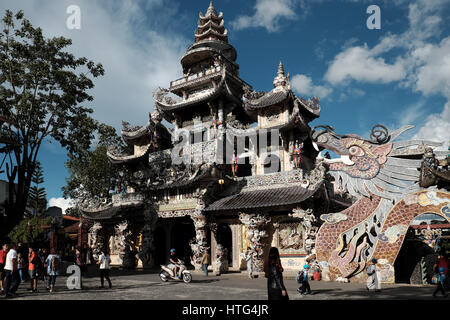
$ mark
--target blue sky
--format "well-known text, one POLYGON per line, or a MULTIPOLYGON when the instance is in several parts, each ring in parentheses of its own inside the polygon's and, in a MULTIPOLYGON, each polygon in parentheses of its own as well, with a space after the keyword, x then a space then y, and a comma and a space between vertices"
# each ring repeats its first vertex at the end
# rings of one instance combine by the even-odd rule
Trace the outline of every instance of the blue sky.
MULTIPOLYGON (((382 124, 393 130, 408 123, 416 126, 406 134, 405 138, 423 138, 447 142, 450 138, 450 0, 387 0, 383 1, 331 0, 217 0, 213 2, 217 12, 223 12, 230 43, 237 49, 241 78, 253 86, 254 90, 270 90, 280 59, 291 78, 293 88, 297 95, 305 97, 321 96, 322 116, 311 125, 325 124, 333 126, 338 133, 354 133, 367 137, 373 125, 382 124), (381 11, 381 30, 368 30, 366 7, 377 4, 381 11)), ((121 119, 136 125, 144 125, 153 109, 152 92, 158 87, 168 87, 170 81, 181 76, 180 57, 193 41, 199 12, 205 13, 210 1, 140 0, 121 1, 117 0, 3 0, 0 4, 0 11, 22 9, 35 26, 41 26, 47 36, 62 35, 73 39, 72 52, 103 64, 106 72, 104 77, 95 79, 96 88, 92 89, 94 118, 114 126, 120 133, 121 119), (67 9, 71 5, 78 5, 81 11, 81 30, 71 30, 66 27, 67 9)), ((61 189, 68 175, 64 166, 67 152, 55 143, 47 141, 38 156, 44 167, 47 193, 51 205, 68 205, 61 198, 61 189)))

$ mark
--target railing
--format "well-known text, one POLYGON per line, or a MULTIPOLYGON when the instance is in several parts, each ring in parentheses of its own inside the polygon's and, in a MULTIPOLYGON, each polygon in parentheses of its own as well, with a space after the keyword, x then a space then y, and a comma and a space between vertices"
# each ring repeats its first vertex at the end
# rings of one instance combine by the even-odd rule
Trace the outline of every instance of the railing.
POLYGON ((222 69, 221 66, 217 66, 208 69, 204 71, 199 72, 195 74, 192 74, 170 82, 170 87, 171 89, 177 86, 179 86, 204 77, 209 77, 220 73, 222 69))

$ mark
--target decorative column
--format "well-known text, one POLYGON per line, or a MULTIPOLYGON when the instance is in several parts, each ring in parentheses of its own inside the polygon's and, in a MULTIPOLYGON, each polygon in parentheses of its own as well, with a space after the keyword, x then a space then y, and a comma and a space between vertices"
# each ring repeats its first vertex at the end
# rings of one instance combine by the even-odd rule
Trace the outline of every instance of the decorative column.
POLYGON ((156 223, 158 219, 158 216, 156 212, 152 207, 144 211, 144 226, 142 230, 142 244, 141 251, 137 254, 138 258, 142 261, 143 267, 146 268, 153 267, 155 262, 155 255, 154 234, 156 223))
POLYGON ((94 259, 97 260, 100 254, 100 250, 105 250, 108 243, 108 240, 106 236, 106 231, 104 227, 101 223, 97 222, 95 222, 91 228, 89 230, 89 236, 92 242, 92 243, 91 247, 94 259))
POLYGON ((133 234, 130 227, 130 221, 124 220, 115 226, 115 231, 118 237, 118 243, 120 250, 119 256, 122 260, 122 267, 129 269, 136 267, 135 256, 133 253, 133 246, 134 242, 133 239, 133 234))
POLYGON ((248 231, 247 238, 250 243, 250 251, 253 257, 254 272, 263 272, 264 268, 264 248, 263 239, 268 237, 268 233, 266 229, 267 225, 271 220, 268 215, 260 214, 254 214, 240 213, 239 220, 247 227, 248 231))
POLYGON ((214 252, 212 252, 212 256, 214 257, 213 262, 213 270, 215 275, 219 275, 224 272, 228 272, 228 254, 227 249, 223 247, 223 245, 219 243, 218 226, 216 222, 211 222, 210 225, 211 230, 214 236, 215 240, 216 243, 214 252))
POLYGON ((311 268, 316 271, 320 271, 320 267, 316 259, 316 252, 315 248, 316 240, 316 236, 319 228, 316 226, 317 222, 317 219, 313 213, 313 210, 310 208, 305 210, 298 207, 293 209, 293 213, 288 216, 299 219, 302 225, 304 233, 304 248, 307 254, 306 261, 310 264, 311 268))
POLYGON ((206 228, 207 224, 206 218, 203 214, 203 210, 205 206, 203 199, 197 199, 197 205, 194 211, 190 216, 194 223, 195 231, 196 235, 195 240, 190 243, 191 249, 193 254, 191 258, 191 262, 196 270, 201 270, 202 266, 201 262, 203 255, 208 248, 206 228))

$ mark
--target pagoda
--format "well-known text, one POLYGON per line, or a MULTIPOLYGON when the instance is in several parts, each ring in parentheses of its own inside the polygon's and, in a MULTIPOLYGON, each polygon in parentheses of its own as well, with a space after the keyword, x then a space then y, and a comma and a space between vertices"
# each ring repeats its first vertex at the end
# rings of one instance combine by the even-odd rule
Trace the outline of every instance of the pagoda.
POLYGON ((325 168, 316 160, 318 153, 312 145, 309 122, 320 116, 319 99, 306 100, 293 94, 289 77, 280 61, 273 82, 274 88, 268 92, 257 92, 239 76, 236 49, 230 44, 222 13, 218 14, 211 2, 205 14, 200 13, 193 43, 181 58, 183 77, 170 82, 169 88, 160 88, 153 93, 155 104, 147 125, 134 127, 123 121, 122 138, 133 148, 133 154, 124 154, 116 150, 107 151, 110 161, 121 168, 121 188, 117 189, 110 202, 99 199, 91 201, 83 208, 83 218, 91 224, 89 241, 96 254, 103 247, 109 247, 114 263, 130 268, 139 265, 150 267, 167 262, 169 249, 175 248, 186 264, 199 269, 203 253, 210 250, 215 273, 220 273, 229 270, 241 270, 243 252, 249 249, 253 253, 256 272, 261 272, 264 258, 270 246, 277 246, 287 267, 297 269, 308 259, 313 259, 318 217, 337 205, 342 207, 345 203, 337 204, 330 200, 332 189, 325 179, 325 168), (163 120, 172 124, 165 127, 163 120))

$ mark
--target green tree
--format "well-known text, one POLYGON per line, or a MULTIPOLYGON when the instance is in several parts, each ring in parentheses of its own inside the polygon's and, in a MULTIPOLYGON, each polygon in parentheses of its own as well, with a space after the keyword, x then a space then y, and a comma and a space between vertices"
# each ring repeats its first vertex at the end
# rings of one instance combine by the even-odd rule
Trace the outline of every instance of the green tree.
POLYGON ((50 226, 51 220, 50 216, 46 218, 42 217, 33 217, 28 219, 24 219, 11 230, 8 236, 13 242, 27 244, 31 244, 42 243, 46 241, 46 230, 42 227, 50 226))
POLYGON ((95 86, 91 78, 105 74, 102 65, 93 62, 84 57, 78 58, 64 50, 72 44, 71 40, 63 37, 44 38, 41 28, 34 28, 21 11, 14 14, 8 9, 2 20, 4 28, 0 33, 0 113, 15 123, 14 127, 2 127, 2 135, 21 143, 21 147, 13 150, 8 155, 9 161, 6 165, 6 172, 9 184, 9 201, 6 205, 5 215, 0 222, 0 235, 6 235, 23 217, 28 200, 31 181, 42 142, 46 139, 55 140, 75 158, 83 150, 89 149, 97 123, 89 115, 94 111, 83 104, 94 99, 87 92, 95 86))
POLYGON ((38 186, 44 183, 43 171, 41 163, 37 161, 35 170, 32 176, 31 180, 34 185, 30 188, 28 203, 28 209, 31 210, 30 214, 34 215, 41 215, 45 212, 47 205, 46 192, 45 188, 41 188, 38 186))
MULTIPOLYGON (((114 165, 110 162, 107 156, 107 150, 112 147, 117 149, 123 153, 128 147, 117 134, 114 128, 105 124, 98 125, 98 142, 95 148, 84 150, 80 156, 76 157, 70 154, 68 155, 69 159, 65 165, 68 170, 70 177, 66 179, 66 186, 62 187, 64 199, 70 198, 74 200, 78 203, 95 198, 106 199, 111 199, 111 191, 118 185, 120 166, 114 165)), ((67 209, 67 214, 74 216, 79 216, 80 212, 77 206, 67 209)))

